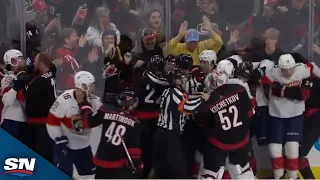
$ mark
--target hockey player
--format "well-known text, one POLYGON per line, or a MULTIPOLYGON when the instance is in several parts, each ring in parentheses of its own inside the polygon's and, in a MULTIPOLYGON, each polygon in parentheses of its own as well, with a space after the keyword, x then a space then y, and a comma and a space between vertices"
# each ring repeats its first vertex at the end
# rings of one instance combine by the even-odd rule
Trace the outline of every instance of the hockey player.
POLYGON ((281 97, 285 97, 291 99, 300 101, 302 100, 306 100, 305 104, 306 108, 304 115, 305 120, 303 126, 303 138, 300 144, 299 153, 299 170, 304 179, 315 179, 315 178, 310 167, 309 162, 306 156, 307 156, 311 149, 314 144, 320 136, 320 133, 317 128, 319 127, 320 123, 319 119, 320 115, 320 111, 319 109, 320 105, 318 99, 320 98, 318 91, 320 87, 320 79, 316 77, 312 76, 303 80, 302 82, 297 82, 286 85, 283 85, 275 81, 272 85, 272 93, 276 96, 281 97))
POLYGON ((27 125, 26 124, 25 103, 20 101, 16 99, 17 92, 23 88, 31 79, 30 77, 26 75, 25 70, 26 66, 26 62, 21 52, 14 49, 12 49, 7 51, 4 55, 4 62, 6 65, 6 72, 1 82, 2 92, 3 93, 2 102, 4 103, 4 107, 2 111, 2 128, 12 135, 18 139, 23 142, 25 135, 27 125))
POLYGON ((253 173, 249 165, 248 160, 250 137, 249 133, 250 125, 250 120, 253 114, 253 104, 252 97, 247 84, 241 80, 236 78, 232 78, 234 69, 233 64, 227 60, 221 60, 217 66, 217 70, 209 74, 206 79, 206 87, 212 91, 210 98, 207 102, 199 106, 196 110, 204 110, 207 115, 211 119, 207 123, 208 142, 209 141, 204 154, 204 170, 200 172, 200 178, 219 179, 223 177, 226 161, 227 157, 230 163, 227 164, 227 169, 232 179, 254 179, 253 173))
POLYGON ((200 96, 191 95, 184 93, 186 88, 186 83, 188 79, 186 73, 181 69, 175 69, 170 71, 167 75, 168 81, 171 87, 167 89, 162 93, 160 107, 160 114, 157 125, 158 129, 154 136, 154 161, 155 173, 154 178, 187 178, 186 160, 183 151, 182 133, 183 133, 186 120, 186 114, 182 111, 187 110, 190 112, 198 106, 204 101, 208 99, 209 94, 204 94, 200 96))
POLYGON ((176 66, 177 57, 173 55, 170 55, 165 58, 164 73, 166 74, 171 70, 177 67, 176 66))
MULTIPOLYGON (((272 165, 275 179, 280 179, 284 174, 284 167, 286 167, 287 176, 291 179, 296 179, 298 170, 299 147, 299 143, 302 139, 303 127, 303 113, 305 109, 305 102, 302 100, 293 100, 288 98, 276 96, 271 90, 269 96, 269 113, 270 117, 269 122, 268 133, 269 149, 272 160, 272 165), (282 154, 283 150, 283 143, 286 159, 284 159, 282 154)), ((307 65, 295 62, 295 59, 289 54, 285 54, 280 56, 278 63, 270 72, 266 72, 266 74, 262 79, 263 84, 270 85, 274 82, 278 82, 281 84, 288 85, 293 84, 309 77, 314 67, 311 63, 307 65)))
MULTIPOLYGON (((199 166, 201 163, 202 158, 201 153, 198 152, 203 143, 198 139, 203 139, 202 136, 201 128, 197 126, 195 119, 196 115, 195 114, 191 114, 186 117, 187 119, 182 137, 184 142, 185 148, 185 152, 187 160, 187 166, 188 178, 193 178, 198 172, 199 166)), ((185 90, 188 94, 193 95, 199 95, 199 92, 203 92, 204 88, 203 87, 203 81, 205 77, 206 73, 203 72, 201 68, 201 58, 200 61, 200 66, 193 66, 193 58, 189 55, 181 54, 178 59, 177 67, 185 71, 189 75, 185 90)))
POLYGON ((169 85, 166 79, 162 78, 164 69, 164 59, 160 56, 156 55, 151 58, 149 63, 148 70, 144 74, 142 78, 139 83, 138 88, 137 96, 139 97, 139 104, 136 111, 136 114, 141 123, 141 127, 142 129, 140 142, 141 140, 142 159, 144 166, 143 175, 142 173, 142 178, 148 178, 150 172, 152 167, 152 153, 153 155, 152 143, 153 135, 156 130, 156 125, 159 115, 159 110, 160 98, 162 93, 169 85))
POLYGON ((94 162, 97 168, 96 172, 95 179, 129 179, 134 177, 141 178, 140 174, 142 170, 143 166, 140 159, 141 150, 139 148, 140 124, 136 117, 132 116, 132 111, 138 106, 138 99, 135 93, 130 90, 123 90, 117 100, 119 107, 106 107, 99 109, 96 113, 92 113, 92 109, 89 104, 85 99, 86 98, 76 97, 84 120, 84 126, 87 128, 92 128, 102 124, 102 136, 94 160, 94 162))
POLYGON ((84 127, 84 119, 78 106, 77 100, 77 96, 85 96, 85 97, 92 108, 93 112, 97 111, 102 105, 100 98, 92 94, 95 88, 94 85, 95 81, 94 77, 91 73, 84 71, 78 71, 75 75, 74 79, 75 89, 66 90, 65 92, 58 97, 52 106, 49 113, 47 123, 47 129, 50 136, 55 143, 55 165, 71 177, 73 173, 73 164, 74 164, 81 178, 92 178, 95 172, 95 168, 93 164, 93 156, 90 144, 91 129, 87 127, 84 127))
POLYGON ((205 50, 201 52, 199 56, 200 64, 201 71, 202 71, 207 74, 211 72, 215 67, 217 63, 217 56, 215 52, 211 50, 205 50))

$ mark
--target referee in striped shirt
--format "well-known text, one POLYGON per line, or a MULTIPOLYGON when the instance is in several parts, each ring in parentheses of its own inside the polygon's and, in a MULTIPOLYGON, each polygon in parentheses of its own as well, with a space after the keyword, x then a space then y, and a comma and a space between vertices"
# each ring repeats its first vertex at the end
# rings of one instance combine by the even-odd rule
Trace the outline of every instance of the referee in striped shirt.
POLYGON ((155 172, 154 179, 178 178, 187 178, 186 161, 181 136, 186 119, 186 114, 184 110, 189 112, 192 111, 209 98, 208 94, 189 95, 184 92, 188 78, 183 70, 179 69, 170 70, 167 75, 168 81, 171 87, 164 91, 161 97, 160 110, 160 114, 157 125, 158 129, 154 136, 154 161, 155 172))

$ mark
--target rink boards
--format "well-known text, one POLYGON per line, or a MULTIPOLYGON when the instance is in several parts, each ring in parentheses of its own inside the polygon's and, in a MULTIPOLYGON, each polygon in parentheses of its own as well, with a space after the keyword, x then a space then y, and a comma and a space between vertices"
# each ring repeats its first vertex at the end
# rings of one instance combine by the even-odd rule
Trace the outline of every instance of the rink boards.
MULTIPOLYGON (((271 169, 271 164, 267 147, 258 147, 254 137, 253 144, 257 161, 258 173, 258 178, 264 178, 271 177, 272 174, 271 169)), ((308 156, 309 162, 310 160, 310 165, 313 166, 312 169, 315 175, 316 179, 320 179, 320 153, 318 149, 320 149, 320 140, 317 145, 317 150, 314 145, 308 156)), ((100 140, 101 134, 101 129, 102 128, 98 127, 93 129, 91 137, 91 142, 93 153, 95 153, 100 140)))
MULTIPOLYGON (((258 147, 255 140, 253 140, 254 148, 257 161, 258 173, 258 178, 265 178, 270 177, 272 176, 271 165, 270 159, 268 155, 269 155, 267 147, 258 147)), ((316 179, 320 179, 320 153, 319 149, 320 138, 314 147, 313 145, 313 147, 308 155, 309 163, 310 161, 310 166, 312 166, 312 169, 316 179), (316 147, 317 145, 317 149, 316 147)))

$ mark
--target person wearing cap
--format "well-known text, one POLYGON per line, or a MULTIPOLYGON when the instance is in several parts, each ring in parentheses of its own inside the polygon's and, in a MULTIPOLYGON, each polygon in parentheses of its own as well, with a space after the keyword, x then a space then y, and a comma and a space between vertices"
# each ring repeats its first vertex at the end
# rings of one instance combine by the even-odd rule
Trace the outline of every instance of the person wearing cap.
POLYGON ((221 48, 223 43, 221 38, 213 29, 210 21, 208 17, 205 16, 203 17, 204 29, 210 33, 211 39, 206 40, 202 41, 199 42, 199 35, 196 29, 189 29, 188 31, 188 22, 186 21, 182 23, 180 27, 179 34, 174 38, 170 40, 168 44, 165 45, 163 49, 165 58, 167 55, 171 54, 175 55, 184 54, 188 54, 192 55, 194 63, 192 64, 197 65, 199 65, 199 55, 202 51, 207 50, 212 50, 216 52, 217 53, 221 48), (183 38, 184 36, 185 38, 185 43, 179 43, 183 38))

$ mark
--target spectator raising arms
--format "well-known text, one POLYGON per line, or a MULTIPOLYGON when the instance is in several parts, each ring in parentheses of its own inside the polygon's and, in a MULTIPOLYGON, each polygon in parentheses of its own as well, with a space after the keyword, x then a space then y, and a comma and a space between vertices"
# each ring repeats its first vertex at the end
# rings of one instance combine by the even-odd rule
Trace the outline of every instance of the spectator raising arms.
POLYGON ((186 21, 182 23, 179 32, 179 34, 174 38, 169 41, 169 44, 166 44, 163 49, 164 51, 164 55, 167 56, 170 54, 176 55, 183 54, 191 54, 193 58, 194 63, 192 64, 197 65, 199 65, 199 55, 202 51, 207 49, 209 50, 213 50, 217 53, 219 51, 223 43, 221 38, 213 29, 210 21, 208 17, 204 16, 203 17, 204 29, 210 33, 211 39, 202 41, 199 42, 199 35, 196 29, 188 29, 188 22, 186 21), (183 38, 184 36, 185 38, 185 43, 179 43, 183 38))
MULTIPOLYGON (((79 64, 80 62, 81 64, 84 59, 82 58, 86 56, 80 53, 84 51, 80 51, 82 50, 77 51, 78 48, 82 48, 87 42, 86 36, 81 36, 80 40, 75 30, 71 28, 66 28, 62 29, 59 35, 59 40, 60 46, 56 51, 56 57, 57 59, 61 59, 61 63, 60 67, 61 69, 61 73, 57 82, 58 82, 58 88, 65 89, 71 88, 74 86, 73 77, 75 73, 79 70, 81 66, 79 64)), ((87 57, 87 61, 92 61, 96 60, 98 55, 96 51, 92 52, 90 52, 87 57)))

